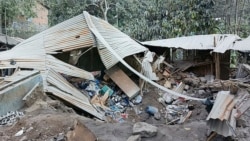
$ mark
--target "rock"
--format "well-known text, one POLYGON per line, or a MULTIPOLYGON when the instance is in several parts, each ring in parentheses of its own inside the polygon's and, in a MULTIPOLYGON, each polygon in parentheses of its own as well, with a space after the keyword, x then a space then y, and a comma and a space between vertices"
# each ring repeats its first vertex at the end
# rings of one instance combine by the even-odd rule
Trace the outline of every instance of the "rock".
POLYGON ((184 83, 195 87, 199 86, 200 82, 199 78, 195 78, 197 77, 193 78, 184 78, 183 81, 184 83))
POLYGON ((141 135, 132 135, 134 136, 130 136, 127 140, 128 141, 141 141, 141 135))
POLYGON ((204 77, 199 77, 201 82, 204 83, 208 82, 206 81, 208 80, 204 77))
POLYGON ((182 78, 179 74, 176 78, 177 80, 181 80, 182 78))
POLYGON ((203 90, 198 90, 198 94, 200 94, 201 95, 207 93, 203 90))
POLYGON ((31 131, 32 129, 33 131, 33 127, 31 127, 27 129, 26 132, 26 133, 31 131))
POLYGON ((158 112, 154 114, 154 118, 157 120, 160 120, 161 118, 161 114, 158 112))
POLYGON ((184 90, 189 90, 190 86, 189 88, 189 85, 185 85, 184 90))
POLYGON ((236 123, 236 127, 240 127, 245 128, 247 127, 247 125, 246 121, 242 119, 238 119, 236 123))
POLYGON ((27 140, 27 136, 23 136, 19 141, 26 141, 27 140))
POLYGON ((171 104, 173 102, 173 98, 170 96, 168 95, 170 94, 165 93, 164 95, 163 93, 163 98, 167 104, 171 104))
POLYGON ((66 136, 67 140, 68 141, 96 141, 97 139, 93 132, 90 130, 83 124, 80 121, 76 120, 75 119, 74 124, 73 130, 68 132, 66 136))
POLYGON ((65 141, 64 136, 64 134, 63 133, 59 133, 59 135, 57 137, 56 141, 65 141))
POLYGON ((144 122, 138 122, 134 124, 133 129, 133 133, 134 135, 138 135, 138 134, 142 136, 140 137, 151 137, 156 136, 158 128, 157 130, 157 127, 154 126, 144 122))

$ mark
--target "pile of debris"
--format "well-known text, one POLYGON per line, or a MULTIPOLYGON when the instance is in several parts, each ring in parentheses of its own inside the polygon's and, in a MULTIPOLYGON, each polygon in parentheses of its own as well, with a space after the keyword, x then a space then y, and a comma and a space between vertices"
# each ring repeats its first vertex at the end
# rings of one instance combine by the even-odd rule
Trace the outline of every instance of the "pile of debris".
MULTIPOLYGON (((86 11, 82 14, 77 16, 40 33, 26 40, 10 50, 0 53, 0 67, 3 77, 1 77, 0 96, 6 95, 7 101, 11 94, 22 93, 10 102, 17 104, 11 107, 5 106, 16 110, 24 106, 24 102, 28 99, 32 101, 32 94, 42 85, 43 92, 48 93, 61 100, 70 104, 76 108, 80 109, 97 118, 103 120, 110 118, 116 122, 124 122, 128 117, 128 109, 133 109, 136 115, 140 115, 144 110, 137 107, 142 102, 145 95, 144 90, 148 90, 148 83, 159 89, 158 94, 159 94, 158 101, 164 108, 160 109, 150 103, 149 102, 144 112, 158 120, 163 116, 166 120, 166 124, 182 124, 190 118, 195 108, 189 101, 195 100, 207 106, 207 111, 212 110, 207 120, 213 119, 217 119, 218 115, 213 115, 214 111, 220 106, 217 101, 221 99, 220 92, 223 90, 228 92, 224 97, 230 97, 228 103, 224 107, 227 113, 226 118, 219 120, 227 120, 231 115, 235 114, 234 106, 237 105, 233 98, 232 94, 237 94, 239 87, 245 87, 250 88, 250 85, 244 82, 250 82, 245 78, 249 73, 250 67, 245 64, 241 66, 245 71, 244 73, 238 72, 237 79, 224 81, 215 79, 213 73, 211 60, 198 63, 170 63, 166 62, 165 53, 161 55, 156 54, 132 39, 111 25, 104 21, 88 14, 86 11), (79 68, 78 64, 82 56, 94 48, 96 49, 95 63, 99 63, 103 66, 97 66, 101 72, 90 72, 83 70, 86 66, 79 68), (211 70, 210 74, 200 75, 189 70, 189 68, 202 65, 211 65, 211 70), (141 80, 139 86, 125 73, 125 70, 132 72, 141 80), (134 64, 139 65, 139 67, 131 67, 124 57, 131 57, 134 64), (119 62, 126 69, 121 69, 117 62, 119 62), (57 39, 58 33, 65 34, 57 39), (139 57, 138 53, 144 53, 143 57, 139 57), (6 76, 6 70, 10 74, 6 76), (24 88, 21 92, 19 88, 24 88)), ((0 118, 0 125, 12 124, 23 113, 12 112, 0 118)), ((239 106, 237 116, 238 118, 245 110, 249 108, 248 104, 239 106), (239 107, 244 109, 239 111, 239 107)), ((219 131, 210 125, 212 130, 220 134, 225 135, 219 131)), ((148 126, 144 123, 138 123, 138 126, 148 126)), ((157 133, 157 129, 153 127, 154 131, 153 136, 157 133)), ((232 136, 233 132, 230 131, 226 136, 232 136)), ((5 109, 0 111, 1 114, 8 110, 5 109)), ((91 57, 90 61, 93 61, 93 50, 91 57)), ((246 98, 242 96, 238 101, 246 98)), ((134 130, 138 130, 135 124, 134 130)))

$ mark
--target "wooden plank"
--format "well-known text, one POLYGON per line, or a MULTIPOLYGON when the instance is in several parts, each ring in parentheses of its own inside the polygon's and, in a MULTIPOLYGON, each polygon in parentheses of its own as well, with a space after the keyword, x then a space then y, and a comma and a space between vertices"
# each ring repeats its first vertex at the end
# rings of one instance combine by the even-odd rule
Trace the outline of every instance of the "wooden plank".
POLYGON ((108 70, 105 71, 106 73, 116 84, 130 99, 132 98, 139 93, 140 88, 119 68, 120 67, 114 66, 108 70))

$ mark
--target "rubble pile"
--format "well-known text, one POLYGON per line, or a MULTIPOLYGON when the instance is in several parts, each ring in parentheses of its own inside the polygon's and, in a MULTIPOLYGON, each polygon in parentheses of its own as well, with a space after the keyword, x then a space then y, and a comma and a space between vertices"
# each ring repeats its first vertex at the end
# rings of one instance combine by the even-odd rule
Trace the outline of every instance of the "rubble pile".
POLYGON ((118 122, 122 122, 126 119, 128 118, 128 114, 126 113, 126 109, 129 108, 133 107, 138 104, 142 102, 142 98, 139 94, 132 99, 128 99, 130 98, 114 83, 109 80, 110 81, 100 80, 102 79, 97 79, 89 81, 84 80, 76 81, 68 80, 82 92, 88 96, 90 101, 95 107, 101 111, 105 112, 105 116, 111 117, 114 121, 118 122))
MULTIPOLYGON (((243 96, 239 98, 238 89, 242 87, 250 92, 249 78, 250 70, 250 66, 246 64, 241 65, 236 75, 231 75, 237 78, 223 81, 219 79, 225 76, 221 74, 224 70, 228 72, 231 57, 225 57, 220 54, 228 49, 222 49, 225 45, 229 35, 223 35, 193 36, 191 42, 187 41, 186 38, 173 39, 169 44, 162 45, 163 41, 156 45, 137 42, 105 21, 90 15, 85 10, 82 14, 57 25, 26 40, 12 49, 5 52, 0 53, 1 84, 0 91, 1 97, 1 104, 15 105, 12 108, 18 109, 23 108, 24 102, 28 100, 34 101, 37 99, 32 96, 37 87, 43 86, 44 93, 49 93, 56 99, 60 99, 73 107, 101 120, 111 119, 116 122, 123 122, 134 114, 139 117, 145 114, 151 119, 160 121, 164 120, 166 125, 181 124, 190 118, 197 107, 191 104, 192 100, 205 105, 210 116, 207 120, 215 120, 219 123, 232 119, 232 127, 235 126, 236 120, 250 107, 248 95, 245 91, 243 96), (136 81, 133 81, 131 77, 126 73, 126 69, 136 75, 136 81), (150 90, 150 95, 147 95, 149 88, 149 83, 159 90, 150 90), (128 57, 132 58, 134 66, 125 61, 128 57), (97 52, 92 51, 90 55, 86 55, 93 47, 97 52), (89 72, 82 69, 89 70, 101 70, 98 72, 89 72), (80 64, 83 59, 87 60, 86 64, 80 64), (65 34, 65 36, 58 36, 58 33, 65 34), (156 50, 159 54, 150 50, 156 50), (174 48, 181 48, 187 50, 176 49, 174 48), (130 114, 131 108, 134 113, 130 114), (199 43, 197 39, 202 40, 199 43), (15 97, 16 101, 11 98, 15 97), (223 105, 227 101, 227 105, 223 105), (152 102, 156 100, 157 103, 152 102)), ((133 128, 133 136, 128 140, 141 140, 141 137, 150 137, 157 136, 157 127, 144 123, 145 119, 140 118, 133 128)), ((0 125, 11 125, 25 114, 17 112, 9 112, 5 115, 0 117, 0 125)), ((69 133, 68 138, 75 140, 74 134, 86 129, 77 122, 74 127, 69 133)), ((230 44, 234 44, 238 36, 232 35, 230 39, 230 44)), ((56 140, 63 140, 65 134, 61 133, 56 140)), ((14 136, 21 136, 24 132, 23 128, 14 136)), ((219 124, 211 124, 211 129, 215 129, 219 124)), ((222 128, 216 128, 215 132, 223 135, 220 131, 222 128)), ((90 131, 90 135, 94 141, 96 137, 90 131)))

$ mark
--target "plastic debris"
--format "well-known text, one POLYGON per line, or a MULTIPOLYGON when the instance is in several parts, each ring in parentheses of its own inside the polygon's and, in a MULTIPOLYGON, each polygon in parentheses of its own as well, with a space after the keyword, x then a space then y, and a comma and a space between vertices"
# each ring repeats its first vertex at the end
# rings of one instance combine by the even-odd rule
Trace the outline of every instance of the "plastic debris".
POLYGON ((147 106, 146 108, 146 112, 151 115, 156 115, 154 114, 158 113, 159 110, 157 110, 159 109, 153 106, 147 106))
POLYGON ((24 128, 22 126, 22 129, 15 134, 16 138, 18 136, 21 136, 24 132, 24 128))
POLYGON ((143 96, 139 95, 135 97, 133 101, 134 104, 138 104, 142 102, 142 97, 143 96))
POLYGON ((23 112, 14 111, 10 111, 5 115, 0 116, 0 125, 10 125, 14 124, 17 120, 19 118, 25 115, 24 114, 23 112))

